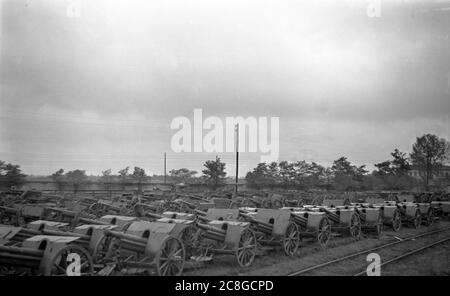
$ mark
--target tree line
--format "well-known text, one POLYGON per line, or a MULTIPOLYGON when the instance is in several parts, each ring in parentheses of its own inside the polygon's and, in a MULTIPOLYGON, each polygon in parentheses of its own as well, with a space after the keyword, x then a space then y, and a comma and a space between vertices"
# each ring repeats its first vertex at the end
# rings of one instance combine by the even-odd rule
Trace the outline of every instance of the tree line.
MULTIPOLYGON (((369 173, 365 165, 356 166, 345 156, 336 159, 330 167, 326 167, 314 162, 299 161, 293 162, 284 161, 268 163, 260 163, 253 169, 246 174, 245 179, 249 188, 284 188, 307 189, 315 188, 320 189, 346 191, 369 190, 406 190, 421 185, 425 190, 429 189, 430 181, 437 170, 449 159, 450 143, 445 139, 429 133, 417 138, 409 154, 396 149, 391 154, 391 159, 375 164, 376 169, 369 173), (407 174, 413 166, 424 172, 421 182, 407 174)), ((214 188, 226 183, 226 165, 217 156, 216 159, 205 161, 201 176, 198 176, 198 172, 184 168, 170 170, 168 178, 169 183, 205 183, 214 188)), ((151 178, 143 168, 135 167, 131 172, 129 166, 113 174, 110 168, 102 172, 98 182, 103 183, 106 190, 110 190, 112 184, 121 184, 123 191, 128 183, 136 184, 140 193, 144 183, 150 182, 151 178)), ((85 171, 78 169, 66 172, 61 168, 50 176, 57 185, 59 190, 63 190, 64 184, 70 183, 75 191, 79 191, 80 185, 89 181, 85 171)), ((21 172, 20 166, 0 161, 0 183, 10 186, 21 186, 25 181, 26 175, 21 172)))

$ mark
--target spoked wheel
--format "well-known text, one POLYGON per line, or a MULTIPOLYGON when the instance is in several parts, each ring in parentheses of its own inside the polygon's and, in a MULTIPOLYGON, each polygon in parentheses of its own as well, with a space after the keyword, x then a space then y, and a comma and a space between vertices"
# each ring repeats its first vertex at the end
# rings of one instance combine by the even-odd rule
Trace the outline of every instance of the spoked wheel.
POLYGON ((360 237, 361 231, 361 225, 359 216, 357 214, 353 214, 351 218, 350 225, 350 235, 354 238, 358 239, 360 237))
POLYGON ((401 216, 399 211, 397 209, 394 213, 392 220, 392 229, 396 232, 398 232, 400 230, 401 226, 401 216))
POLYGON ((322 205, 323 201, 323 197, 315 197, 312 201, 312 205, 322 205))
POLYGON ((427 213, 426 222, 425 220, 426 226, 431 226, 433 223, 433 212, 431 208, 430 208, 427 213))
POLYGON ((103 263, 107 257, 110 247, 112 239, 112 238, 113 237, 104 235, 101 239, 100 238, 94 248, 93 257, 93 262, 96 264, 103 263))
POLYGON ((253 262, 256 255, 257 242, 255 233, 249 229, 245 229, 242 233, 239 242, 238 247, 236 250, 236 257, 238 264, 242 267, 246 267, 250 266, 253 262))
POLYGON ((144 207, 140 204, 135 204, 133 207, 133 211, 135 216, 137 217, 141 217, 145 216, 145 212, 144 207))
POLYGON ((103 206, 98 203, 94 203, 88 207, 86 212, 89 214, 93 215, 97 217, 99 217, 103 215, 105 211, 104 210, 103 206))
POLYGON ((197 237, 197 231, 196 227, 192 226, 188 226, 184 229, 183 229, 180 235, 180 239, 182 242, 185 248, 186 253, 186 257, 189 259, 194 253, 195 246, 197 237))
POLYGON ((267 199, 264 199, 262 203, 262 207, 265 208, 269 209, 272 208, 272 204, 271 200, 267 199))
POLYGON ((244 207, 250 207, 251 203, 249 199, 250 198, 244 198, 241 203, 241 206, 244 207))
POLYGON ((274 200, 273 203, 273 207, 277 209, 281 208, 283 207, 283 203, 282 201, 277 199, 278 200, 274 200))
POLYGON ((330 239, 331 235, 331 226, 329 222, 328 218, 323 218, 320 223, 319 226, 317 238, 318 242, 323 248, 326 247, 330 239))
POLYGON ((185 213, 191 213, 193 212, 191 208, 187 205, 183 203, 183 204, 180 205, 180 212, 185 213))
POLYGON ((285 233, 283 240, 283 246, 284 252, 287 256, 291 256, 295 255, 297 251, 300 244, 300 233, 298 227, 295 223, 291 222, 289 222, 288 226, 285 233))
POLYGON ((375 226, 375 235, 378 237, 380 237, 381 234, 383 229, 383 220, 381 214, 378 219, 377 224, 375 226))
POLYGON ((159 276, 180 276, 182 273, 185 261, 185 250, 182 242, 174 237, 168 237, 164 239, 161 245, 161 248, 157 254, 155 259, 156 263, 156 271, 159 276))
POLYGON ((94 272, 93 267, 93 262, 92 258, 88 252, 83 248, 79 246, 75 245, 68 245, 60 250, 52 257, 50 259, 44 268, 43 274, 46 276, 52 275, 53 276, 64 276, 69 275, 82 276, 93 275, 94 272))
POLYGON ((420 210, 416 210, 415 216, 413 221, 413 225, 415 229, 418 229, 420 227, 422 219, 421 215, 420 210))

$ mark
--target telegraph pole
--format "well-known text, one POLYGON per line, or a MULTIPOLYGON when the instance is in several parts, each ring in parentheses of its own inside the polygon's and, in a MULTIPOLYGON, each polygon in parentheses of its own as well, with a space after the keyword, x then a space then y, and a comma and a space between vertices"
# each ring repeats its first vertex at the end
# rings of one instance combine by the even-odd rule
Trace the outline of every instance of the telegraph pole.
POLYGON ((235 183, 235 197, 237 197, 238 189, 238 183, 239 165, 239 124, 236 124, 235 128, 236 140, 236 164, 235 183))
POLYGON ((164 184, 166 184, 166 175, 167 177, 166 170, 166 151, 164 154, 164 184))

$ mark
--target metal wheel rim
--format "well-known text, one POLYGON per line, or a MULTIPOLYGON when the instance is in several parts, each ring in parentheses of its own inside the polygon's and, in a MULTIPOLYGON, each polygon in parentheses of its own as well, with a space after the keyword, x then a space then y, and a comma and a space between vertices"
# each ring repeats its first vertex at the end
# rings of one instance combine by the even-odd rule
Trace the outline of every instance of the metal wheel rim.
POLYGON ((375 228, 377 237, 379 237, 380 236, 382 232, 383 224, 381 215, 380 215, 377 222, 376 229, 375 228))
POLYGON ((256 249, 257 245, 255 233, 249 229, 247 229, 242 232, 236 252, 236 257, 238 264, 242 267, 246 267, 250 266, 253 262, 256 255, 256 249))
POLYGON ((67 261, 67 256, 71 253, 77 253, 80 257, 80 275, 91 275, 94 273, 93 266, 93 262, 92 258, 88 252, 83 248, 79 246, 75 245, 70 245, 63 248, 56 253, 49 261, 49 265, 46 266, 43 274, 47 276, 52 275, 67 276, 67 267, 71 263, 67 261))
POLYGON ((283 248, 286 255, 290 256, 294 255, 297 251, 299 246, 299 233, 297 225, 293 223, 289 223, 287 229, 286 227, 286 232, 284 236, 283 243, 283 248))
POLYGON ((181 232, 180 237, 180 239, 184 245, 186 253, 186 258, 190 258, 193 253, 196 244, 197 236, 196 238, 197 230, 194 226, 188 226, 181 232))
POLYGON ((429 226, 433 224, 433 222, 432 211, 430 210, 428 211, 427 220, 427 226, 429 226))
POLYGON ((326 247, 329 241, 331 233, 331 229, 330 224, 327 218, 324 218, 320 223, 319 227, 318 240, 319 244, 323 247, 326 247))
POLYGON ((350 232, 351 236, 355 238, 359 238, 361 231, 361 227, 360 220, 358 216, 359 215, 354 214, 351 219, 350 232))
POLYGON ((394 214, 392 222, 392 227, 395 232, 399 231, 401 227, 401 219, 400 215, 398 211, 397 210, 394 214))
POLYGON ((181 241, 173 237, 168 237, 162 242, 161 248, 157 254, 156 259, 156 271, 159 276, 179 276, 182 274, 185 261, 185 249, 181 241))
POLYGON ((416 228, 416 229, 420 227, 421 223, 421 214, 419 210, 417 210, 415 215, 414 222, 414 228, 416 228))
POLYGON ((93 262, 96 263, 100 263, 104 261, 108 254, 108 251, 110 247, 111 241, 111 237, 104 235, 98 242, 93 253, 93 262))

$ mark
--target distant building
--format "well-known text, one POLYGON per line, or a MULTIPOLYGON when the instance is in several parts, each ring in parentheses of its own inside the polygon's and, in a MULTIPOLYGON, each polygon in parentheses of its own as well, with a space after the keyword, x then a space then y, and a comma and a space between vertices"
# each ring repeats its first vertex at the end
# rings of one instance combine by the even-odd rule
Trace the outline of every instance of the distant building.
MULTIPOLYGON (((433 170, 433 174, 430 179, 446 179, 450 178, 450 165, 443 165, 437 169, 433 170)), ((412 168, 408 171, 408 175, 416 178, 421 179, 425 177, 426 175, 426 170, 417 166, 412 166, 412 168)))

